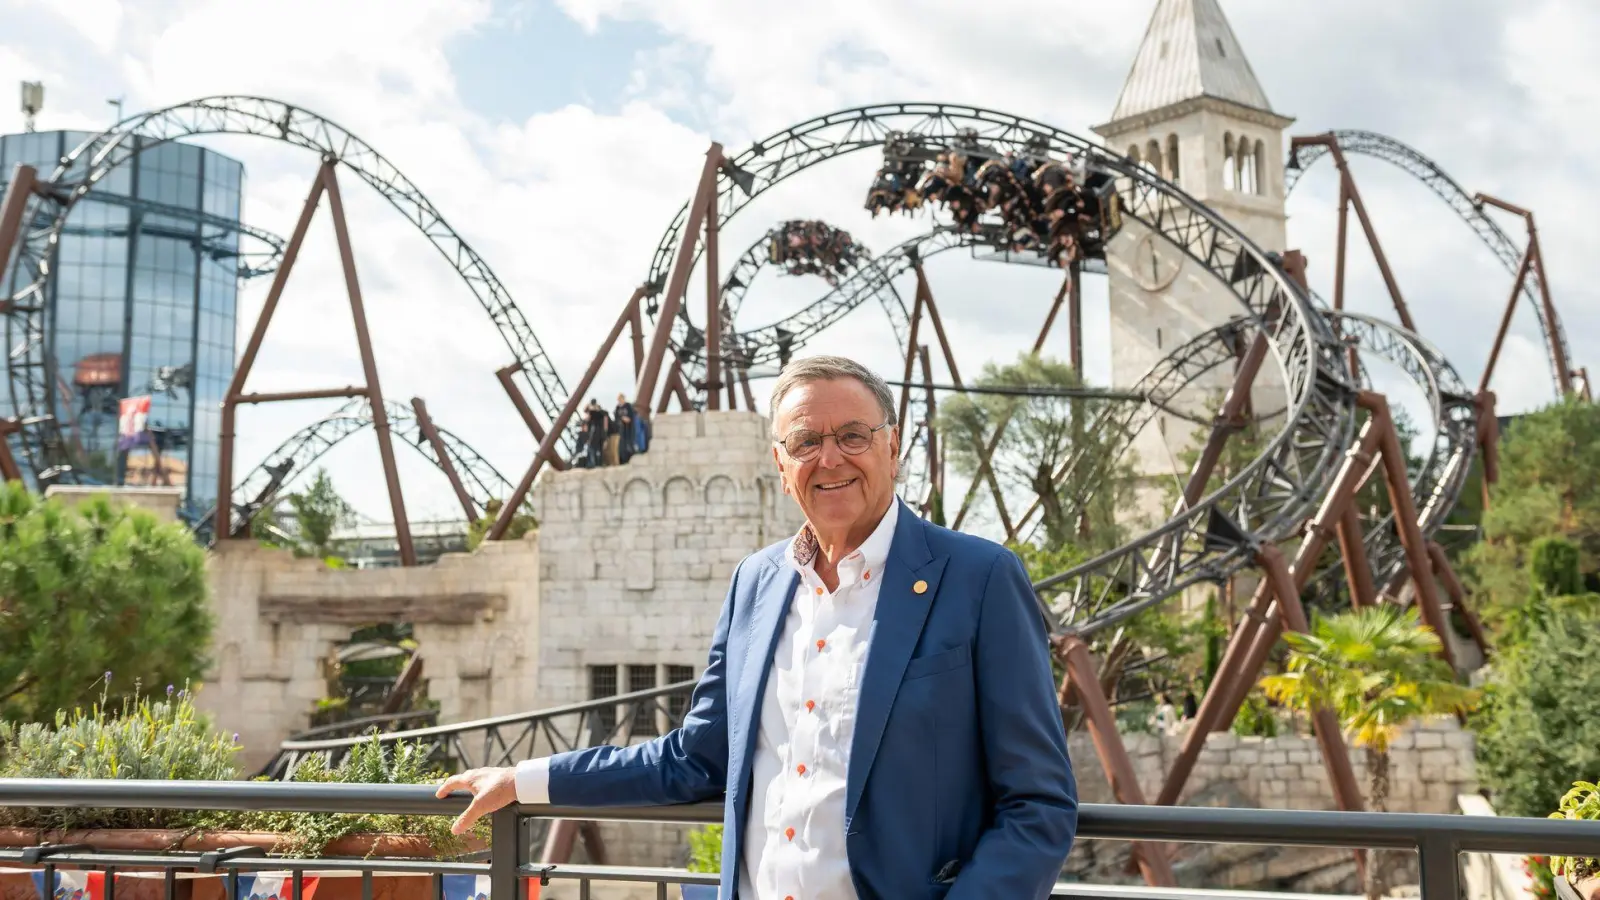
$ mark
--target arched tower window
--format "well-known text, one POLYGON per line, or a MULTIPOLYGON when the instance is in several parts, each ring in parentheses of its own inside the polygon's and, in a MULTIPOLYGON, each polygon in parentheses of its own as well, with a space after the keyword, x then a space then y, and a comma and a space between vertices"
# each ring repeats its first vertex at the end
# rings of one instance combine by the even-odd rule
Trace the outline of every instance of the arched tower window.
POLYGON ((1168 178, 1175 184, 1180 183, 1179 146, 1177 134, 1170 134, 1167 138, 1167 145, 1166 158, 1168 170, 1168 178))
POLYGON ((1146 161, 1151 171, 1157 175, 1163 174, 1162 164, 1162 153, 1160 145, 1156 140, 1152 139, 1147 144, 1145 150, 1146 161))
POLYGON ((1236 157, 1236 166, 1238 171, 1237 182, 1237 189, 1243 193, 1254 193, 1255 175, 1255 163, 1254 144, 1249 138, 1241 136, 1238 142, 1236 157))
POLYGON ((1223 139, 1223 189, 1231 191, 1238 189, 1238 180, 1237 157, 1234 136, 1229 132, 1225 132, 1223 139))
POLYGON ((1255 146, 1256 189, 1254 193, 1265 196, 1267 164, 1265 142, 1258 139, 1255 146))

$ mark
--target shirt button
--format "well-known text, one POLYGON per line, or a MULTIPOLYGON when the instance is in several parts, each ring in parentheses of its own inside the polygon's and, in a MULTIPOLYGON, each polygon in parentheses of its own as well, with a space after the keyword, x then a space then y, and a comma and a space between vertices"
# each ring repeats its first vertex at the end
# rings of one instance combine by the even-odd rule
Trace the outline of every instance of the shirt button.
POLYGON ((797 767, 797 773, 803 776, 807 770, 805 764, 799 764, 797 767))
POLYGON ((823 650, 826 644, 826 641, 822 639, 818 639, 816 642, 816 647, 819 652, 823 650))
POLYGON ((863 573, 863 581, 870 581, 870 571, 868 571, 863 573))
POLYGON ((785 830, 785 836, 787 839, 792 841, 795 833, 795 829, 791 827, 785 830))
POLYGON ((812 711, 815 707, 815 700, 806 700, 805 705, 807 711, 812 711))
POLYGON ((820 596, 824 593, 824 589, 822 587, 818 587, 815 589, 815 593, 820 596))

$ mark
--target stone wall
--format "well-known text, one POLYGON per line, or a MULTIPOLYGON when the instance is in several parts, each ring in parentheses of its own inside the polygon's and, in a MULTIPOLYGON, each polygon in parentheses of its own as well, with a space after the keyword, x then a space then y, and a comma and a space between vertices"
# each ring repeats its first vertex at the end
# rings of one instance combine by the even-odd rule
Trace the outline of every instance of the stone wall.
MULTIPOLYGON (((713 632, 735 565, 752 552, 795 534, 803 520, 795 503, 784 495, 773 455, 768 420, 758 412, 719 411, 655 416, 651 450, 621 466, 566 471, 543 477, 532 495, 541 522, 541 592, 536 703, 527 708, 545 708, 590 699, 596 671, 613 671, 618 692, 670 683, 678 676, 697 678, 704 667, 713 632)), ((669 826, 604 824, 601 829, 612 862, 682 865, 686 861, 687 829, 669 826)))
POLYGON ((240 762, 250 772, 269 760, 284 737, 307 727, 316 700, 327 694, 327 663, 336 646, 362 625, 380 621, 411 622, 423 661, 427 696, 440 702, 440 721, 445 723, 535 709, 539 620, 539 550, 536 534, 522 540, 486 544, 477 554, 448 554, 431 566, 408 569, 329 569, 323 563, 249 541, 222 541, 211 555, 208 573, 217 621, 213 665, 196 702, 214 716, 222 730, 237 732, 244 747, 240 762))
MULTIPOLYGON (((1180 799, 1183 805, 1295 809, 1335 809, 1335 805, 1320 751, 1314 738, 1293 735, 1265 738, 1219 733, 1210 736, 1180 799)), ((1175 844, 1175 868, 1184 886, 1251 888, 1319 892, 1359 892, 1352 854, 1338 849, 1175 844)), ((1421 722, 1397 736, 1390 749, 1390 812, 1455 813, 1458 795, 1476 792, 1474 736, 1450 717, 1421 722)), ((1127 867, 1130 847, 1126 842, 1086 841, 1078 843, 1068 861, 1067 871, 1086 881, 1136 883, 1139 877, 1127 867)), ((1181 745, 1182 735, 1131 734, 1123 737, 1146 798, 1153 801, 1181 745)), ((1115 801, 1088 734, 1074 732, 1069 742, 1082 803, 1107 803, 1115 801)), ((1358 747, 1349 751, 1357 782, 1370 804, 1366 754, 1358 747)), ((1398 882, 1404 881, 1414 856, 1398 853, 1386 866, 1398 866, 1398 882)))

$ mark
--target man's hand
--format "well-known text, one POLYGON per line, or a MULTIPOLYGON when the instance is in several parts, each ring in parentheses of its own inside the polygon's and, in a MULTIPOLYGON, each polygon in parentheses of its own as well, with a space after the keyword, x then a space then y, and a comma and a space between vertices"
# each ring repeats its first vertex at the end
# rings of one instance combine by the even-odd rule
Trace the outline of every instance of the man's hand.
POLYGON ((489 767, 469 770, 452 776, 444 781, 437 790, 436 796, 441 799, 456 791, 465 790, 471 793, 473 799, 470 805, 454 822, 451 829, 453 834, 460 835, 467 831, 482 817, 516 801, 515 769, 489 767))

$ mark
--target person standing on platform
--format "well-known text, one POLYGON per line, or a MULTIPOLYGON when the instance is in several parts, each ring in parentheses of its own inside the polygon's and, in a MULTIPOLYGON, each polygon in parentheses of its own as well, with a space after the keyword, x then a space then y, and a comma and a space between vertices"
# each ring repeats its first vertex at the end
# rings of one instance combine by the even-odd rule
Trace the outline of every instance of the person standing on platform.
POLYGON ((900 442, 891 390, 880 377, 847 358, 814 356, 787 365, 772 390, 773 463, 807 521, 795 536, 753 553, 737 566, 714 630, 708 659, 681 725, 663 737, 624 748, 601 746, 456 774, 439 786, 438 797, 465 790, 473 801, 451 827, 459 834, 484 815, 514 802, 579 807, 634 806, 720 800, 725 805, 720 896, 740 900, 979 900, 1041 900, 1050 894, 1077 833, 1078 799, 1053 677, 1046 626, 1026 571, 1016 554, 997 543, 924 522, 894 494, 900 442))

